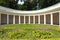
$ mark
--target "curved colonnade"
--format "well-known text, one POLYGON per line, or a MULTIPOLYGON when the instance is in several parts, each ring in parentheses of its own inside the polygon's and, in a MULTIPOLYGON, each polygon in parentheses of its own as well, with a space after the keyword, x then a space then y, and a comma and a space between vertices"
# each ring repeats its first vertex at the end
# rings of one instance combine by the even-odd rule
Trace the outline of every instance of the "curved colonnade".
POLYGON ((0 6, 0 24, 49 24, 54 25, 52 24, 56 25, 60 25, 60 3, 58 3, 50 7, 39 10, 33 11, 23 11, 15 10, 8 8, 0 6))

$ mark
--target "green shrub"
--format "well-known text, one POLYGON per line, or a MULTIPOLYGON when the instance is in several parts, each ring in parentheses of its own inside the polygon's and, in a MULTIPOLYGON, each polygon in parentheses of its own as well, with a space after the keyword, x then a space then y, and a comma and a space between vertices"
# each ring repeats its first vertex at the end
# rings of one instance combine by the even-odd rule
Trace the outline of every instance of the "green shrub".
POLYGON ((12 31, 14 32, 10 32, 8 33, 9 37, 13 39, 13 38, 16 39, 20 38, 24 38, 24 37, 26 33, 25 31, 12 31))
POLYGON ((43 39, 50 38, 54 35, 53 34, 52 32, 45 31, 35 30, 37 31, 32 31, 33 38, 34 37, 43 39))

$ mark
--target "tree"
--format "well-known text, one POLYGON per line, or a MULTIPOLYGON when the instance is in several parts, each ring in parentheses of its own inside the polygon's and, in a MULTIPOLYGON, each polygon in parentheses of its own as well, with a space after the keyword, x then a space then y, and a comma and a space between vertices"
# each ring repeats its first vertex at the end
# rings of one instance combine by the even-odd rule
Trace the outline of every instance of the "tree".
POLYGON ((3 6, 15 9, 22 10, 36 10, 36 7, 37 3, 40 3, 39 4, 40 9, 45 8, 49 6, 53 5, 59 2, 60 2, 60 0, 38 0, 39 1, 37 2, 37 0, 26 0, 25 1, 23 5, 18 5, 17 2, 18 4, 18 0, 0 0, 0 5, 3 6))
POLYGON ((55 4, 59 2, 60 2, 59 0, 44 0, 42 7, 44 8, 55 4))

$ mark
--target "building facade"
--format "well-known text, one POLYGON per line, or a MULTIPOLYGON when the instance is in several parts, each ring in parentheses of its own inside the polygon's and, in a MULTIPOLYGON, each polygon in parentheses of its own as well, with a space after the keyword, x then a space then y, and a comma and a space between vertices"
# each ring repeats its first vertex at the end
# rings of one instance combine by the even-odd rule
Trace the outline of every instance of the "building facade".
POLYGON ((56 25, 60 25, 60 3, 58 3, 50 7, 39 10, 31 11, 21 11, 8 8, 0 6, 0 24, 45 24, 56 25))

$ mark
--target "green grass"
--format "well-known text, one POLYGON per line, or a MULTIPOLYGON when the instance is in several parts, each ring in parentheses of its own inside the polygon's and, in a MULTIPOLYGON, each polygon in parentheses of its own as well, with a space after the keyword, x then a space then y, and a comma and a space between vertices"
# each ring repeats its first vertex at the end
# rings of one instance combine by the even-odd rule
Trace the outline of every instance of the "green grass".
POLYGON ((54 25, 43 25, 43 24, 9 24, 9 25, 0 25, 0 40, 8 40, 8 39, 12 39, 12 40, 45 40, 46 39, 46 40, 57 40, 57 39, 60 40, 60 29, 59 26, 54 26, 54 25), (7 38, 9 38, 7 39, 7 38))

